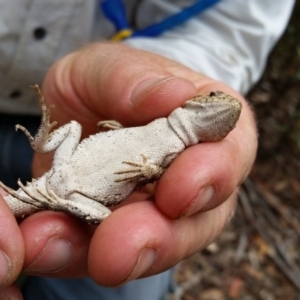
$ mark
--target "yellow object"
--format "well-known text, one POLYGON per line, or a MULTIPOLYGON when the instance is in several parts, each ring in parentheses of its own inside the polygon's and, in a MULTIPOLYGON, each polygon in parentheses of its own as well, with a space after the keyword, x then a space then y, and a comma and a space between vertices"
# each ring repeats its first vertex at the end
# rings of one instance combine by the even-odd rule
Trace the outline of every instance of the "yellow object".
POLYGON ((114 41, 121 41, 131 36, 132 36, 133 32, 133 30, 129 29, 124 29, 118 32, 113 36, 111 40, 114 41))

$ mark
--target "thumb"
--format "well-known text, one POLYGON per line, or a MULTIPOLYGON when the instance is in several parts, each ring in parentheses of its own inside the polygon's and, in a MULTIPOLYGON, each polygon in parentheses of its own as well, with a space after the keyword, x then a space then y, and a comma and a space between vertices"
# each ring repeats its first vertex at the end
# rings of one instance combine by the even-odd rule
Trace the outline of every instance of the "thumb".
POLYGON ((56 108, 53 112, 53 119, 62 124, 74 119, 80 122, 88 133, 94 132, 96 123, 102 119, 114 119, 120 121, 124 126, 144 124, 156 118, 168 115, 172 110, 197 94, 197 90, 193 83, 183 78, 184 72, 177 74, 171 72, 180 66, 175 62, 159 56, 120 44, 97 43, 66 56, 56 63, 49 71, 44 82, 43 90, 47 103, 55 104, 56 108))

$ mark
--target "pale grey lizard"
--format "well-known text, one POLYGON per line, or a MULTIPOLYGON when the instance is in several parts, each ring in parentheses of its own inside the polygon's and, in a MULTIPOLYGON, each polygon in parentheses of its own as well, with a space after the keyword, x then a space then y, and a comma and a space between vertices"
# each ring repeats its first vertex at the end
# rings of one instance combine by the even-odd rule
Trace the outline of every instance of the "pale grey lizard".
POLYGON ((105 121, 100 122, 97 126, 112 128, 111 130, 92 135, 80 142, 81 134, 81 125, 74 120, 50 133, 56 122, 50 123, 50 117, 52 106, 47 108, 39 88, 36 84, 33 88, 38 92, 42 114, 42 123, 37 133, 33 138, 23 126, 16 125, 16 129, 21 129, 27 136, 33 149, 38 152, 45 153, 55 150, 52 168, 41 177, 29 183, 25 186, 19 181, 19 188, 16 192, 0 182, 0 186, 9 193, 4 199, 16 217, 29 215, 40 210, 54 210, 68 212, 92 223, 99 223, 112 212, 105 206, 116 205, 122 201, 141 185, 158 180, 169 165, 185 148, 201 142, 213 142, 222 140, 235 126, 241 111, 241 103, 236 99, 221 92, 213 92, 208 96, 197 96, 186 102, 183 107, 176 108, 167 118, 158 118, 147 125, 138 127, 124 128, 117 122, 105 121))

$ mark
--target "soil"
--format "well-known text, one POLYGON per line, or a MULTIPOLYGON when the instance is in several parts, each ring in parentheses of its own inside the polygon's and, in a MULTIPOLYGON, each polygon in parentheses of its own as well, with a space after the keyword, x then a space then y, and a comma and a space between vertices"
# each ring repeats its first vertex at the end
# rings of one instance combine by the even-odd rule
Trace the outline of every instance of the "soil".
POLYGON ((256 161, 251 174, 241 188, 236 214, 231 223, 214 243, 200 253, 182 262, 178 268, 175 277, 178 287, 170 299, 195 300, 228 300, 232 299, 245 300, 300 300, 300 177, 299 173, 300 167, 300 17, 300 0, 297 0, 292 17, 284 34, 270 55, 265 72, 261 79, 247 96, 256 114, 259 133, 259 147, 256 161))

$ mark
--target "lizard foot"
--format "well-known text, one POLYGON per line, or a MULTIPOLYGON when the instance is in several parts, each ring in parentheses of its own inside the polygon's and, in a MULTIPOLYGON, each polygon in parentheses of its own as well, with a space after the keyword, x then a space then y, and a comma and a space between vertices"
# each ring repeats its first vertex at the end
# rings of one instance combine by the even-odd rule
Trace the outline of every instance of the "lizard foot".
POLYGON ((99 121, 97 124, 97 131, 102 131, 103 129, 114 130, 120 129, 124 128, 120 123, 114 120, 106 120, 104 121, 99 121))
POLYGON ((30 192, 27 187, 22 184, 20 180, 18 180, 18 184, 20 188, 26 195, 22 195, 18 192, 8 187, 1 182, 0 181, 0 186, 9 194, 20 201, 33 206, 37 208, 38 209, 44 209, 48 208, 49 204, 48 206, 45 200, 30 192))
POLYGON ((51 105, 48 109, 46 105, 44 98, 38 85, 36 84, 29 87, 34 88, 36 92, 39 97, 39 104, 42 114, 42 119, 41 124, 35 136, 33 138, 31 135, 28 130, 24 127, 20 125, 16 125, 16 130, 20 129, 21 130, 22 130, 27 137, 33 149, 39 152, 42 152, 42 148, 45 142, 45 141, 48 137, 51 130, 57 123, 58 122, 54 122, 50 123, 50 118, 51 112, 55 105, 51 105))
POLYGON ((106 207, 100 203, 83 195, 74 193, 73 199, 66 199, 62 198, 57 195, 50 189, 49 195, 43 193, 43 194, 39 191, 43 196, 47 198, 53 210, 65 211, 82 219, 91 224, 98 224, 111 214, 111 211, 106 207))
POLYGON ((148 163, 148 158, 144 155, 142 153, 143 163, 139 163, 128 161, 121 162, 130 166, 132 168, 130 168, 113 173, 119 175, 128 174, 122 178, 114 180, 116 181, 114 182, 132 181, 136 180, 141 183, 144 184, 153 182, 159 179, 162 175, 165 170, 165 169, 157 165, 151 164, 148 163))

